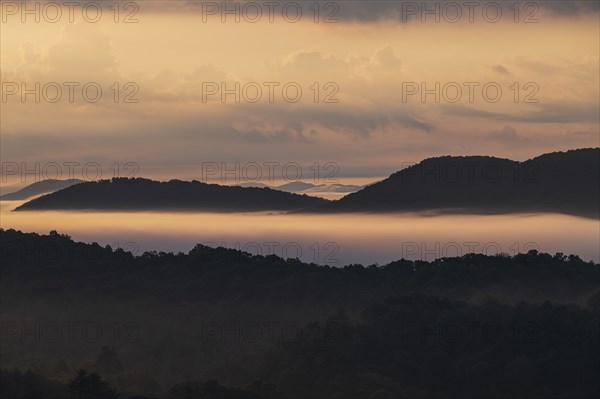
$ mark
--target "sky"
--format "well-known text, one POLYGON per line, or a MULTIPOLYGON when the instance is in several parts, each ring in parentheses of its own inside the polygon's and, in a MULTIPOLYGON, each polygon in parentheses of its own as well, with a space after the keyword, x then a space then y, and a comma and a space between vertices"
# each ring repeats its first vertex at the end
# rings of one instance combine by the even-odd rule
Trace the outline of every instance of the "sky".
POLYGON ((28 183, 45 177, 106 178, 117 176, 231 181, 274 180, 325 182, 370 182, 428 157, 444 155, 489 155, 522 161, 547 152, 599 146, 599 41, 600 33, 597 1, 479 2, 477 7, 465 2, 338 1, 334 2, 295 1, 263 2, 140 1, 136 2, 80 2, 74 8, 63 2, 2 2, 0 33, 2 97, 0 105, 0 150, 3 184, 28 183))

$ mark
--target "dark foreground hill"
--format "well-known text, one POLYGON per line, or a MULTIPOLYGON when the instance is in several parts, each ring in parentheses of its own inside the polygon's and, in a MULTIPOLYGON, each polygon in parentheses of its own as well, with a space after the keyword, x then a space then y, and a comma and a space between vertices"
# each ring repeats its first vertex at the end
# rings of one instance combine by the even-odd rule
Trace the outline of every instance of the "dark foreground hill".
POLYGON ((0 200, 23 200, 38 195, 57 191, 70 186, 84 182, 83 180, 77 179, 60 180, 52 179, 45 180, 33 183, 15 192, 0 196, 0 200))
POLYGON ((290 193, 264 188, 256 188, 208 184, 196 181, 191 182, 176 180, 161 182, 139 178, 113 178, 115 179, 83 183, 37 198, 15 209, 19 211, 36 210, 127 210, 135 211, 148 210, 192 210, 215 211, 282 211, 299 210, 328 203, 325 199, 290 193))
POLYGON ((55 233, 40 235, 0 229, 0 291, 3 340, 2 365, 5 370, 0 381, 1 398, 78 398, 84 388, 101 392, 84 398, 111 398, 106 382, 120 391, 122 399, 142 395, 148 398, 292 399, 475 398, 598 398, 598 345, 599 265, 570 255, 530 252, 510 257, 471 254, 429 262, 400 260, 381 267, 356 265, 334 268, 271 256, 256 256, 229 249, 197 246, 186 254, 148 252, 138 256, 98 245, 75 242, 68 236, 55 233), (100 376, 77 372, 81 368, 100 376), (12 372, 15 367, 32 373, 12 372))
POLYGON ((366 212, 429 211, 443 213, 500 213, 523 212, 553 212, 592 217, 600 217, 600 148, 592 148, 545 154, 527 161, 521 162, 491 157, 474 156, 462 157, 448 156, 428 159, 393 174, 388 178, 338 200, 309 211, 314 212, 366 212))

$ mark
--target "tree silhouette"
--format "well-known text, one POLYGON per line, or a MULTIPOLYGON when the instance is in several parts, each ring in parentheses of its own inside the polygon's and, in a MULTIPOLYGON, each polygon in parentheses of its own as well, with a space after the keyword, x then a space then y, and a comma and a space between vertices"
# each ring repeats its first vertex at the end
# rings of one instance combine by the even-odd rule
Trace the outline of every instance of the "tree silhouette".
POLYGON ((83 368, 77 371, 76 375, 68 384, 68 389, 71 399, 117 399, 118 397, 117 391, 109 386, 107 382, 103 380, 99 374, 95 373, 88 374, 83 368))

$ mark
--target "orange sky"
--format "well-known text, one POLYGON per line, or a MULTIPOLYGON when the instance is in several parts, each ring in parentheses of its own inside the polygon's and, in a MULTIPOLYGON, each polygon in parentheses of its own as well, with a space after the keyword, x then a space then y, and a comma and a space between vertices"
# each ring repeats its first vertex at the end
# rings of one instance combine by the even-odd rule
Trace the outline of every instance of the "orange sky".
POLYGON ((338 177, 385 176, 407 163, 442 154, 486 154, 522 160, 546 152, 599 145, 599 29, 597 12, 566 12, 557 1, 552 10, 542 7, 535 13, 538 23, 515 23, 508 10, 497 24, 478 17, 474 23, 463 21, 457 23, 411 20, 403 24, 400 17, 381 19, 377 6, 360 10, 360 2, 337 2, 337 23, 316 22, 309 12, 298 23, 290 23, 277 14, 273 24, 264 16, 258 23, 228 21, 223 23, 218 15, 203 19, 200 3, 137 2, 139 9, 121 9, 115 24, 114 11, 106 9, 97 24, 85 20, 77 9, 72 24, 65 15, 56 23, 22 18, 3 2, 1 32, 1 153, 3 163, 96 162, 107 168, 114 163, 136 162, 141 176, 194 178, 203 162, 296 162, 306 168, 315 163, 336 163, 338 177), (102 89, 102 98, 96 103, 86 101, 80 88, 91 82, 102 89), (420 92, 403 96, 408 89, 434 88, 439 83, 439 103, 431 93, 422 99, 420 92), (32 93, 22 101, 22 85, 32 89, 39 82, 40 103, 32 93), (503 92, 496 103, 485 98, 484 85, 493 94, 498 86, 503 92), (232 90, 238 82, 239 103, 233 94, 222 97, 222 83, 232 90), (78 84, 71 103, 65 81, 78 84), (133 10, 138 23, 123 23, 123 19, 133 10), (56 85, 61 87, 62 95, 55 104, 43 98, 56 98, 56 85), (476 86, 469 100, 468 83, 476 86), (303 93, 291 102, 299 86, 303 93), (120 96, 115 103, 116 83, 120 96), (260 87, 263 97, 255 101, 260 87), (457 86, 463 90, 457 101, 457 86))

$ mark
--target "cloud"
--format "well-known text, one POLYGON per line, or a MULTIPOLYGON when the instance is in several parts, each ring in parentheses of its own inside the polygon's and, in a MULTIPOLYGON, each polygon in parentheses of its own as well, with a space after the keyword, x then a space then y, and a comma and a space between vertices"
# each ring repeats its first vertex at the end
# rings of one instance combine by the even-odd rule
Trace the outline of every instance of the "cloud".
POLYGON ((331 104, 324 106, 309 106, 294 108, 276 107, 267 104, 255 106, 247 105, 241 105, 235 108, 235 123, 231 124, 236 131, 254 141, 315 141, 326 132, 333 133, 349 137, 369 138, 377 134, 392 134, 406 129, 418 132, 430 133, 435 130, 434 124, 405 110, 399 110, 392 107, 365 108, 349 106, 341 107, 331 104))
MULTIPOLYGON (((341 23, 375 23, 385 21, 395 21, 399 23, 421 22, 426 10, 437 9, 441 21, 447 15, 447 20, 454 20, 456 13, 456 3, 460 6, 463 21, 468 21, 471 10, 461 2, 450 0, 390 1, 386 0, 362 1, 333 1, 320 3, 322 15, 329 15, 341 23)), ((529 17, 540 20, 543 13, 555 16, 570 17, 598 13, 599 9, 598 2, 591 0, 548 0, 533 2, 529 0, 515 0, 511 1, 490 2, 492 1, 478 2, 474 6, 474 16, 476 21, 484 21, 483 14, 483 8, 486 3, 493 3, 501 7, 503 15, 513 18, 514 14, 514 4, 519 3, 521 18, 529 17)), ((284 0, 277 2, 274 16, 281 18, 281 11, 288 2, 301 7, 303 15, 313 18, 314 12, 314 2, 307 1, 284 0)), ((182 6, 180 2, 173 2, 177 7, 195 12, 201 12, 202 2, 190 0, 182 6)), ((244 3, 257 3, 253 0, 227 0, 218 2, 219 6, 224 3, 240 3, 242 9, 244 3)), ((425 16, 430 23, 433 19, 433 15, 425 16)), ((268 13, 268 8, 264 7, 263 14, 268 13)), ((163 6, 173 9, 173 4, 163 6)), ((231 4, 227 9, 234 9, 231 4)))
POLYGON ((447 105, 443 107, 443 112, 447 115, 478 118, 508 122, 541 123, 598 123, 600 116, 600 109, 598 103, 590 104, 578 104, 557 102, 555 103, 548 103, 536 104, 537 110, 518 114, 513 114, 493 112, 480 110, 462 105, 447 105))
POLYGON ((501 65, 495 65, 491 67, 495 72, 501 75, 508 76, 510 76, 511 75, 508 69, 505 67, 501 65))
MULTIPOLYGON (((456 13, 454 4, 461 5, 462 20, 467 21, 470 11, 462 2, 454 0, 429 0, 407 1, 371 0, 357 1, 334 0, 320 2, 321 20, 327 16, 341 23, 375 23, 383 21, 395 21, 399 23, 419 22, 426 10, 438 8, 442 19, 447 13, 449 21, 453 19, 456 13)), ((514 4, 519 3, 521 18, 529 15, 533 18, 541 20, 543 14, 561 17, 575 17, 599 12, 599 3, 594 0, 544 0, 540 1, 520 0, 491 2, 493 1, 475 2, 475 20, 484 21, 482 9, 486 3, 494 3, 502 7, 502 14, 512 18, 514 14, 514 4)), ((183 0, 171 0, 169 1, 151 1, 137 2, 140 12, 157 13, 170 13, 174 11, 188 13, 200 13, 209 1, 183 0)), ((314 16, 314 1, 296 0, 284 0, 276 2, 274 10, 274 17, 282 20, 283 10, 288 3, 293 3, 295 12, 296 6, 300 6, 303 16, 302 20, 312 20, 314 16)), ((244 9, 244 3, 252 3, 260 8, 262 12, 262 19, 269 20, 269 7, 255 0, 221 0, 213 3, 217 6, 216 18, 220 18, 220 9, 234 10, 233 2, 240 4, 240 9, 244 9)), ((77 1, 77 7, 82 7, 89 3, 100 6, 105 13, 110 13, 112 3, 95 0, 77 1)), ((39 0, 26 0, 25 2, 37 3, 39 0)), ((431 21, 432 15, 428 15, 428 21, 431 21)), ((255 15, 253 6, 251 17, 255 15)), ((230 15, 228 19, 233 20, 234 16, 230 15)), ((52 0, 42 0, 48 2, 52 0)))
POLYGON ((113 78, 117 75, 117 64, 115 56, 113 53, 108 35, 99 28, 93 24, 77 23, 66 25, 59 41, 49 48, 44 58, 44 63, 51 66, 54 73, 59 73, 62 71, 68 72, 70 76, 81 74, 88 76, 91 74, 113 78))
POLYGON ((109 37, 98 25, 86 23, 72 23, 64 26, 57 41, 44 48, 40 49, 33 43, 25 41, 20 43, 19 49, 21 57, 20 63, 16 65, 12 71, 8 70, 5 80, 30 81, 85 82, 114 82, 120 80, 117 60, 112 48, 109 37))
POLYGON ((532 141, 528 139, 520 137, 517 133, 516 129, 512 127, 507 125, 500 130, 492 131, 488 136, 491 140, 502 143, 508 146, 529 143, 532 141))
POLYGON ((305 76, 312 71, 318 71, 320 76, 329 76, 333 78, 347 75, 351 67, 349 63, 331 54, 327 54, 317 50, 312 49, 310 50, 300 50, 289 55, 282 60, 278 68, 278 72, 286 76, 305 76))
POLYGON ((396 57, 394 50, 390 45, 387 45, 382 48, 376 51, 373 58, 377 65, 387 68, 392 69, 396 69, 400 68, 401 64, 400 59, 396 57))
MULTIPOLYGON (((143 98, 144 100, 166 101, 171 103, 176 102, 197 101, 202 100, 203 83, 207 82, 220 84, 222 82, 227 82, 231 80, 225 72, 217 68, 211 64, 204 64, 195 68, 189 73, 178 73, 171 70, 164 69, 157 73, 150 76, 140 76, 139 79, 140 86, 144 88, 143 98)), ((228 87, 233 87, 231 83, 228 87)))
MULTIPOLYGON (((396 21, 400 23, 420 22, 425 14, 425 10, 439 9, 438 13, 442 22, 445 14, 449 20, 455 19, 456 12, 447 7, 463 3, 452 0, 393 1, 342 1, 334 2, 340 7, 337 13, 338 19, 342 22, 360 22, 364 23, 384 21, 396 21)), ((540 20, 542 12, 555 16, 563 16, 568 17, 584 15, 591 13, 598 13, 599 6, 597 1, 579 0, 556 0, 532 2, 528 0, 517 0, 508 2, 494 2, 502 8, 502 15, 513 17, 514 13, 513 7, 515 3, 519 3, 522 17, 528 16, 540 20)), ((482 10, 486 3, 493 2, 479 2, 476 6, 474 14, 476 21, 484 21, 482 10)), ((461 11, 463 15, 461 20, 468 21, 469 8, 462 6, 461 11)), ((427 20, 432 21, 433 16, 429 15, 427 20)))

